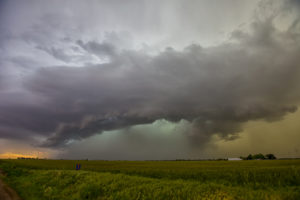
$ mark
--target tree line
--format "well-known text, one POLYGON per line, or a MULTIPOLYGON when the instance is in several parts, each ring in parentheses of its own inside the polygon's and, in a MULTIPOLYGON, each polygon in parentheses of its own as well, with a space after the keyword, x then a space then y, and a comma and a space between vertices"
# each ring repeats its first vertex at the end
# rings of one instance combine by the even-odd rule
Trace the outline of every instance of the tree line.
POLYGON ((250 154, 246 157, 241 157, 243 156, 239 157, 244 160, 264 160, 269 159, 267 160, 272 160, 276 159, 275 155, 273 154, 268 154, 264 155, 260 153, 258 154, 253 154, 255 155, 250 154))

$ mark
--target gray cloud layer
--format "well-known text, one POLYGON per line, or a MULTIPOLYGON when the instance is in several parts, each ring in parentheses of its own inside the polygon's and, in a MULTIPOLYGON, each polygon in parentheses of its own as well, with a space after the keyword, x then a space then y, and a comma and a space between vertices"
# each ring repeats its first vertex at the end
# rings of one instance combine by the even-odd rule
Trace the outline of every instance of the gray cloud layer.
MULTIPOLYGON (((144 50, 123 49, 109 36, 115 33, 107 33, 106 41, 74 39, 66 37, 60 42, 71 48, 56 47, 47 43, 44 39, 33 34, 26 35, 28 42, 35 42, 34 51, 42 52, 50 56, 48 60, 57 59, 55 66, 33 67, 26 67, 26 63, 36 65, 34 57, 29 62, 21 56, 13 59, 4 55, 0 71, 0 138, 22 138, 43 137, 48 139, 41 146, 52 147, 63 146, 74 140, 80 140, 104 131, 128 128, 134 125, 148 124, 160 119, 165 119, 172 122, 178 122, 183 119, 189 121, 191 126, 187 134, 196 145, 207 142, 212 135, 216 134, 225 139, 234 139, 237 133, 241 131, 244 123, 250 120, 263 120, 272 121, 281 119, 285 114, 293 112, 297 109, 300 99, 299 89, 300 83, 300 33, 299 16, 296 16, 285 31, 279 31, 274 24, 274 16, 261 19, 255 19, 251 26, 251 30, 237 30, 232 32, 230 41, 216 46, 208 47, 202 47, 197 44, 192 44, 181 50, 177 50, 170 47, 154 55, 144 50), (72 66, 72 62, 79 58, 84 66, 72 66), (9 68, 7 63, 21 63, 19 67, 9 68), (99 62, 84 62, 88 56, 99 62), (5 79, 11 73, 14 79, 5 79)), ((295 4, 299 1, 289 1, 295 4)))

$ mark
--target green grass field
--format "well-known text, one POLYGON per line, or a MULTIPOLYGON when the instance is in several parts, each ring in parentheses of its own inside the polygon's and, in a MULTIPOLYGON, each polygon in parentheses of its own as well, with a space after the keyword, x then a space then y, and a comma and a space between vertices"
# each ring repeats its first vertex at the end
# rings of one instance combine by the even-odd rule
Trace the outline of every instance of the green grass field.
POLYGON ((0 160, 0 167, 7 175, 2 177, 12 188, 14 188, 24 200, 37 200, 98 199, 205 199, 300 199, 300 160, 273 160, 245 161, 78 161, 56 160, 0 160), (76 163, 82 164, 82 169, 78 171, 75 170, 76 163))

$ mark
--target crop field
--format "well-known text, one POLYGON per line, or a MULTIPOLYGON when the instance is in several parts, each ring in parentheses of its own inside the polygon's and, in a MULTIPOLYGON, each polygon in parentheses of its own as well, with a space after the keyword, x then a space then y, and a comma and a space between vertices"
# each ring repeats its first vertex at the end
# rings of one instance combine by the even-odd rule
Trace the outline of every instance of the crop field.
POLYGON ((85 161, 63 160, 0 160, 0 167, 5 174, 0 176, 6 183, 16 190, 19 195, 25 200, 44 200, 115 199, 152 199, 238 199, 300 199, 300 160, 266 160, 244 161, 85 161), (81 170, 75 170, 76 164, 81 163, 81 170))

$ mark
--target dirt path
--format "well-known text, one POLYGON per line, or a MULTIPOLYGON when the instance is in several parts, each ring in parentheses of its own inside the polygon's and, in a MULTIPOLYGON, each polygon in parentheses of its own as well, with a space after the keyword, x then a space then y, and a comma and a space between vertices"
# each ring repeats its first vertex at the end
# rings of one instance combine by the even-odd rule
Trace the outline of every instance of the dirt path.
POLYGON ((0 200, 21 200, 21 199, 14 190, 9 187, 1 180, 1 176, 3 176, 4 175, 1 170, 0 168, 0 200))

